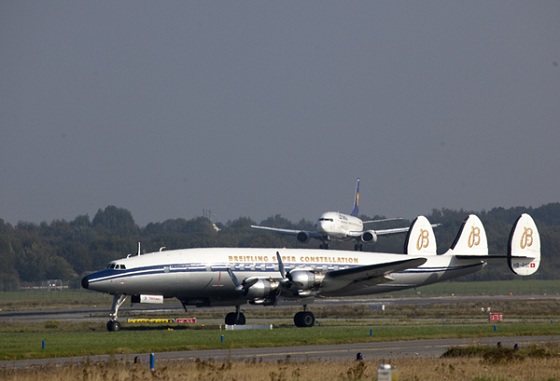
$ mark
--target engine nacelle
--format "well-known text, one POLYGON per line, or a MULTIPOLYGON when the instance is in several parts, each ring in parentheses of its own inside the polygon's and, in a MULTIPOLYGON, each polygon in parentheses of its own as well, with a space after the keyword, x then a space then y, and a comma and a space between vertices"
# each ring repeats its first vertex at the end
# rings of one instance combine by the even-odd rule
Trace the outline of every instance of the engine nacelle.
POLYGON ((369 231, 364 231, 361 236, 361 238, 362 242, 375 243, 377 242, 377 234, 372 230, 367 230, 369 231))
POLYGON ((319 287, 320 283, 324 279, 324 275, 305 270, 292 270, 288 276, 292 284, 291 288, 297 289, 299 291, 308 290, 319 287))
POLYGON ((257 281, 246 290, 246 295, 247 299, 262 299, 266 298, 270 295, 272 291, 274 291, 278 288, 279 284, 277 281, 272 281, 264 279, 260 279, 257 281))
POLYGON ((310 237, 310 236, 307 232, 301 231, 297 233, 296 237, 298 241, 302 243, 306 243, 309 241, 310 237))

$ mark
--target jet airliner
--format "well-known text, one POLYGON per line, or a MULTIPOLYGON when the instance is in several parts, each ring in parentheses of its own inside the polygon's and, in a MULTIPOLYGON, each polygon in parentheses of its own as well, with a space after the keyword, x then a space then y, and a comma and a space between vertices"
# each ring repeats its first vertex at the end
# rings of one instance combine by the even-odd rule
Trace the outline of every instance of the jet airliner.
POLYGON ((287 229, 256 225, 251 225, 252 228, 268 231, 279 234, 295 236, 298 241, 302 243, 307 243, 311 238, 321 240, 320 249, 329 249, 329 241, 334 240, 342 241, 355 240, 356 242, 354 248, 361 251, 363 248, 363 243, 375 243, 378 236, 405 233, 409 230, 409 227, 376 230, 370 229, 364 231, 364 224, 399 220, 402 218, 395 218, 367 221, 363 221, 358 217, 359 211, 359 203, 360 195, 359 190, 360 178, 357 179, 353 208, 351 213, 347 214, 331 211, 323 213, 319 218, 316 224, 316 230, 303 230, 287 229))
POLYGON ((451 248, 445 254, 436 254, 436 241, 431 224, 423 215, 414 220, 407 235, 403 254, 385 253, 368 253, 332 250, 271 248, 207 248, 172 250, 132 256, 110 262, 106 269, 85 276, 82 280, 82 288, 114 295, 107 330, 118 331, 121 325, 118 319, 118 311, 129 295, 133 302, 163 302, 164 298, 178 298, 186 311, 188 307, 234 306, 236 311, 227 314, 224 322, 229 325, 245 325, 246 319, 240 307, 246 303, 268 306, 296 303, 304 308, 293 316, 297 327, 312 327, 315 323, 315 316, 306 307, 318 297, 338 297, 375 294, 417 287, 443 281, 479 271, 490 262, 506 260, 514 273, 523 276, 534 274, 540 265, 541 249, 539 232, 532 218, 527 214, 522 214, 515 223, 510 233, 508 254, 489 255, 486 233, 480 219, 470 214, 464 221, 451 248))

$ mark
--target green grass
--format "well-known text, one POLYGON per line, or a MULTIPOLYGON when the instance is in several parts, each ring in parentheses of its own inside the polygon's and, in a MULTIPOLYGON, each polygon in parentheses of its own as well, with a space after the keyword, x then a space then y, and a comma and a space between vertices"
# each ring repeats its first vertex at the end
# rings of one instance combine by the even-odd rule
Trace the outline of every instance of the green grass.
POLYGON ((277 328, 272 330, 222 331, 215 329, 176 329, 168 330, 168 326, 144 327, 128 327, 116 333, 106 332, 103 324, 90 324, 89 331, 65 331, 54 328, 54 323, 50 322, 52 328, 47 328, 40 332, 29 332, 25 331, 0 333, 0 360, 53 357, 80 356, 99 354, 118 354, 227 348, 303 345, 312 345, 423 339, 432 338, 475 337, 498 335, 502 336, 515 335, 560 335, 560 327, 556 324, 544 323, 534 324, 499 324, 494 332, 494 324, 456 325, 395 326, 378 325, 367 327, 345 326, 342 321, 339 326, 325 327, 315 327, 310 329, 292 328, 277 328), (45 350, 41 349, 43 340, 46 344, 45 350))

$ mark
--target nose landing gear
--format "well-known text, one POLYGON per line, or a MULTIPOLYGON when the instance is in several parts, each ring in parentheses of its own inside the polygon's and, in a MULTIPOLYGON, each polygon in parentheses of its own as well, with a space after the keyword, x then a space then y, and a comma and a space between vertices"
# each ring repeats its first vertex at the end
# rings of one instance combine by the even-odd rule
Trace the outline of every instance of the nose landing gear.
POLYGON ((111 332, 116 332, 121 329, 121 325, 118 321, 118 311, 122 304, 126 301, 127 295, 123 294, 114 294, 113 302, 110 315, 112 319, 107 322, 107 330, 111 332))

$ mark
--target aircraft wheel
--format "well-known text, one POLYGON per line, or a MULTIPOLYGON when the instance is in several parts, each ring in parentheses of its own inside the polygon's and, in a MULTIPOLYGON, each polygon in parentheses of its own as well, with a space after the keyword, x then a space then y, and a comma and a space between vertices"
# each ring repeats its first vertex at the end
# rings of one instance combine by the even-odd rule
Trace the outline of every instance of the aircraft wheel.
POLYGON ((118 321, 114 320, 110 320, 107 324, 107 330, 110 332, 116 332, 120 330, 121 326, 121 325, 118 321))
POLYGON ((231 312, 233 313, 228 313, 225 318, 225 324, 228 325, 235 325, 236 317, 236 313, 231 312))
POLYGON ((296 313, 294 317, 294 322, 297 327, 312 327, 315 323, 315 318, 313 313, 308 311, 301 311, 297 313, 296 313))
POLYGON ((245 325, 246 323, 246 319, 244 314, 242 313, 241 312, 238 322, 239 325, 245 325))
POLYGON ((239 317, 237 313, 233 312, 226 314, 225 320, 225 324, 228 325, 245 325, 246 323, 246 319, 244 314, 243 313, 239 313, 239 317))

